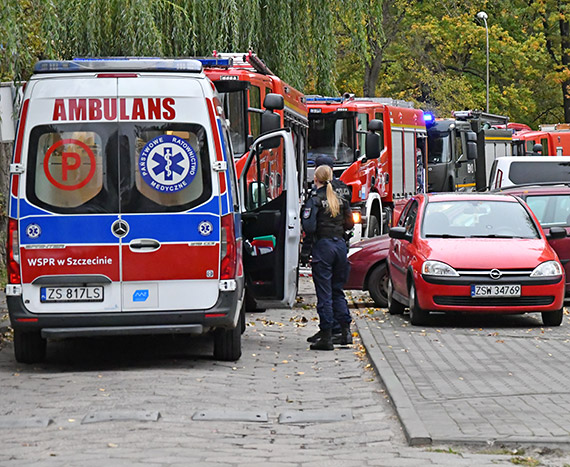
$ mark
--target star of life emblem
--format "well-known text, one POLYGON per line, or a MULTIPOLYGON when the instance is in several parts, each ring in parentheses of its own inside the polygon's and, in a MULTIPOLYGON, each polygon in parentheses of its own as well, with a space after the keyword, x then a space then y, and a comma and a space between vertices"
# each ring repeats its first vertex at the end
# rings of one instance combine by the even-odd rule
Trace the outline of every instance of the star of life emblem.
POLYGON ((34 239, 39 237, 41 233, 41 229, 39 225, 35 224, 29 224, 26 229, 26 235, 30 238, 34 239))
POLYGON ((201 235, 203 236, 207 236, 211 234, 213 230, 213 224, 208 221, 202 221, 198 226, 198 230, 201 235))
POLYGON ((161 135, 149 141, 140 152, 139 161, 139 170, 144 181, 154 189, 160 192, 171 193, 180 191, 190 185, 196 175, 198 166, 198 158, 195 151, 186 140, 173 135, 161 135))

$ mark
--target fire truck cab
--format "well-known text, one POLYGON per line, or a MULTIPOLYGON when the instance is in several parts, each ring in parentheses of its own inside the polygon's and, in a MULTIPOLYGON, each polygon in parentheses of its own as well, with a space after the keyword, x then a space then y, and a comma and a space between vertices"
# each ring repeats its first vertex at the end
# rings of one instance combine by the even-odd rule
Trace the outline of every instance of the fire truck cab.
POLYGON ((570 156, 570 124, 562 124, 557 124, 540 125, 539 131, 527 130, 517 131, 513 136, 513 155, 536 155, 533 151, 534 146, 539 143, 542 147, 542 155, 553 156, 570 156))
POLYGON ((352 241, 385 233, 405 204, 408 196, 425 191, 426 144, 427 134, 422 110, 414 109, 412 103, 382 98, 356 98, 350 94, 339 98, 308 96, 307 101, 309 109, 309 136, 308 175, 311 179, 317 157, 324 154, 334 160, 334 174, 351 188, 351 204, 355 217, 355 229, 352 241))
MULTIPOLYGON (((275 128, 290 128, 296 148, 299 192, 303 192, 305 188, 307 157, 307 141, 308 119, 307 107, 304 94, 286 83, 274 74, 257 55, 250 51, 246 53, 221 53, 215 52, 214 56, 198 59, 203 65, 205 74, 216 86, 229 125, 231 140, 236 159, 237 171, 241 173, 245 161, 240 157, 247 153, 253 139, 275 128), (281 96, 282 105, 276 105, 276 96, 281 96), (266 114, 273 114, 279 118, 272 119, 266 114), (279 123, 266 123, 275 120, 279 123)), ((273 167, 273 174, 281 173, 283 168, 273 167)))

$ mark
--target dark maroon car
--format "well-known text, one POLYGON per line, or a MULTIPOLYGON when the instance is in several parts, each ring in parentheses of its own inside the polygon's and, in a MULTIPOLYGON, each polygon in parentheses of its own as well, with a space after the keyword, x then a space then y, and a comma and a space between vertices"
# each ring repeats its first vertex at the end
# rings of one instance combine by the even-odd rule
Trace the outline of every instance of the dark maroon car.
POLYGON ((350 246, 348 255, 351 269, 348 280, 344 287, 345 289, 368 290, 373 300, 378 307, 387 307, 387 270, 386 261, 388 254, 390 243, 390 239, 388 235, 384 235, 363 240, 350 246))
POLYGON ((560 238, 552 238, 550 234, 553 229, 565 229, 568 236, 570 233, 570 183, 566 184, 557 183, 543 183, 545 184, 521 185, 501 190, 501 193, 506 193, 518 196, 524 200, 536 216, 544 232, 549 243, 557 254, 565 270, 566 280, 566 295, 565 302, 570 301, 570 237, 560 238))

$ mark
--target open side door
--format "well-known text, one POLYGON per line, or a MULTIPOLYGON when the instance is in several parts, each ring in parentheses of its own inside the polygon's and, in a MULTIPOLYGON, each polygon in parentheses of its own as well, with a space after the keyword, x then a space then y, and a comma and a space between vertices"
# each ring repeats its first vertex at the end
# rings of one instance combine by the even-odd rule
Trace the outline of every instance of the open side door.
POLYGON ((300 234, 300 207, 295 148, 289 129, 281 129, 263 135, 254 141, 240 177, 240 185, 242 208, 243 244, 244 244, 243 261, 246 279, 246 290, 249 298, 254 300, 258 308, 292 307, 297 293, 298 261, 300 234))

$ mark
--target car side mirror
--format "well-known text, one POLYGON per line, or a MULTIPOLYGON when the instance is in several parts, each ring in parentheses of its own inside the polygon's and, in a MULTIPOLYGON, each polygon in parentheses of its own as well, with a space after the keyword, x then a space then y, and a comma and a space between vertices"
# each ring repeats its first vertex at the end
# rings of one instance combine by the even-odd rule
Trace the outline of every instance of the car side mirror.
POLYGON ((548 237, 552 239, 558 239, 565 238, 567 235, 566 229, 562 227, 552 227, 549 229, 549 233, 548 237))
POLYGON ((390 228, 389 233, 389 237, 391 238, 410 241, 410 237, 406 231, 405 227, 398 226, 390 228))

